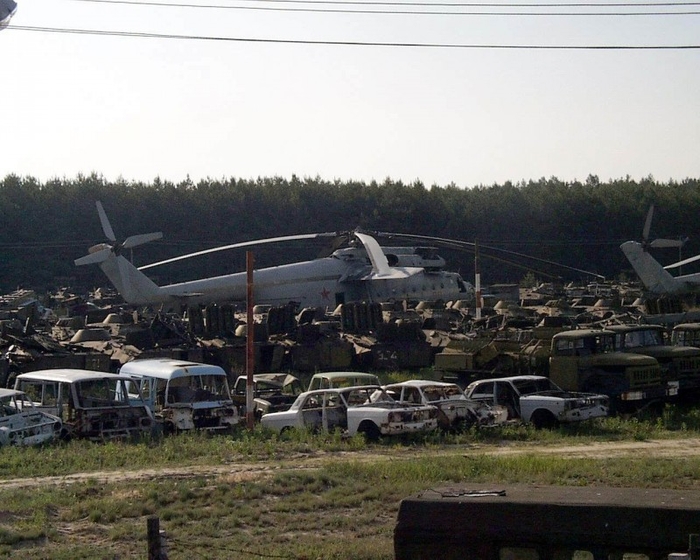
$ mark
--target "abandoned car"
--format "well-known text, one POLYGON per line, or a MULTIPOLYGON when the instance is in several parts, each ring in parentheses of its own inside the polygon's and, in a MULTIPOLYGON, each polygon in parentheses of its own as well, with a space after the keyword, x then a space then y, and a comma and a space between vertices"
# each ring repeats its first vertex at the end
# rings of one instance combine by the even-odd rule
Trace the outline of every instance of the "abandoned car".
POLYGON ((387 385, 383 387, 391 397, 398 401, 410 403, 419 403, 432 405, 438 407, 438 423, 440 428, 444 430, 457 430, 477 426, 483 426, 497 424, 503 415, 484 401, 478 401, 467 398, 462 389, 454 383, 426 380, 409 380, 403 382, 387 385))
POLYGON ((240 417, 232 400, 226 374, 222 368, 218 366, 166 358, 129 361, 120 368, 119 373, 123 377, 132 379, 150 408, 156 420, 166 434, 188 430, 199 429, 209 431, 220 431, 229 430, 239 423, 240 417))
POLYGON ((609 411, 609 399, 607 395, 566 391, 562 389, 545 376, 523 375, 492 379, 485 379, 471 383, 464 392, 468 398, 485 402, 491 405, 502 405, 508 409, 508 420, 517 419, 534 424, 538 428, 554 427, 562 423, 569 423, 607 416, 609 411))
POLYGON ((60 418, 38 410, 28 398, 24 392, 12 389, 0 388, 0 447, 10 445, 22 446, 41 445, 59 437, 62 426, 60 418))
POLYGON ((301 394, 287 411, 264 414, 261 420, 262 425, 279 432, 292 428, 304 428, 316 431, 333 431, 338 428, 351 437, 360 432, 369 440, 376 440, 385 435, 396 435, 424 431, 431 431, 437 428, 438 409, 431 405, 401 403, 392 399, 379 385, 371 385, 344 388, 326 389, 310 391, 301 394))
POLYGON ((152 414, 144 402, 140 400, 129 398, 130 393, 140 398, 138 389, 130 380, 111 373, 71 369, 56 369, 31 372, 18 375, 15 381, 15 389, 24 391, 38 409, 59 417, 63 423, 61 437, 66 438, 77 437, 100 441, 118 438, 129 438, 151 433, 154 426, 152 414))
POLYGON ((331 388, 340 388, 353 386, 370 385, 381 385, 378 376, 374 374, 362 372, 356 372, 339 371, 335 372, 329 372, 315 373, 309 382, 308 391, 331 388))
MULTIPOLYGON (((253 375, 254 416, 258 421, 263 414, 287 410, 304 390, 300 380, 293 375, 285 373, 262 373, 253 375)), ((238 407, 240 417, 245 414, 247 391, 247 376, 243 375, 237 378, 232 395, 233 402, 238 407)))

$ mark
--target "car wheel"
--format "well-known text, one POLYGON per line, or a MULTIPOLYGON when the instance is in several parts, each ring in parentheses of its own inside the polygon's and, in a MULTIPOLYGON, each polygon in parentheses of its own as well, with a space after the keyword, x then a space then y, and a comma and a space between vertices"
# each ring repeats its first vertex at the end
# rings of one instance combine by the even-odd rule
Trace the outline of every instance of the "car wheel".
POLYGON ((536 429, 549 429, 554 428, 558 426, 558 421, 550 411, 546 410, 538 410, 533 413, 531 420, 536 429))
POLYGON ((358 432, 364 434, 367 441, 375 442, 379 440, 381 436, 381 431, 377 425, 370 421, 366 421, 361 423, 358 429, 358 432))

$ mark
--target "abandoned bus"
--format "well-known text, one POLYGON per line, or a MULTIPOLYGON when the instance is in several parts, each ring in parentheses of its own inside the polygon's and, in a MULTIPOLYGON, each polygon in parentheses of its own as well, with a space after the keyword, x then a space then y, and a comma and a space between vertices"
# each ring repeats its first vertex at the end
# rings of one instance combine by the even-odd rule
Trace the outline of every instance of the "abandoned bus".
POLYGON ((697 536, 700 531, 700 491, 619 488, 503 485, 488 487, 481 485, 460 485, 426 491, 401 501, 394 537, 394 548, 396 560, 579 560, 657 560, 698 558, 697 536))

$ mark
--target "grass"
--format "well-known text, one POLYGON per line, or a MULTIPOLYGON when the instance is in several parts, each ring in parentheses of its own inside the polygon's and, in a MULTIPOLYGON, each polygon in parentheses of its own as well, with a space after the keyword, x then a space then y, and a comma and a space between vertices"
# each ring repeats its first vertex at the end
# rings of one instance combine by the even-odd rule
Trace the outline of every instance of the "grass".
POLYGON ((700 436, 697 412, 668 407, 661 416, 628 420, 611 418, 579 426, 541 432, 521 425, 449 435, 433 434, 367 445, 361 437, 344 439, 338 433, 317 435, 301 431, 280 437, 260 429, 231 438, 189 434, 134 444, 112 442, 100 445, 78 441, 41 448, 0 450, 0 464, 6 484, 0 491, 0 557, 31 559, 120 558, 146 558, 146 519, 156 515, 166 533, 170 560, 197 558, 250 558, 379 560, 393 557, 392 535, 400 499, 427 488, 465 482, 497 484, 520 483, 700 488, 700 457, 662 458, 588 459, 546 455, 498 456, 464 452, 468 445, 491 446, 529 442, 545 445, 700 436), (23 477, 64 476, 79 472, 96 474, 70 484, 37 484, 27 487, 12 487, 11 480, 23 477), (146 469, 160 470, 188 466, 195 474, 188 476, 124 478, 121 473, 146 469), (219 467, 220 472, 196 474, 201 467, 219 467), (253 476, 240 476, 245 470, 255 471, 253 476))

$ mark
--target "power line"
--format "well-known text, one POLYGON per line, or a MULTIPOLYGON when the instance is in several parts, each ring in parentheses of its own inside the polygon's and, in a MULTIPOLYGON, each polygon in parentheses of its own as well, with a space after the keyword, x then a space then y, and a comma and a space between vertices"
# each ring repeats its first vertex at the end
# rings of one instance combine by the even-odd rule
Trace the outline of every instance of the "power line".
MULTIPOLYGON (((212 9, 224 9, 254 11, 270 11, 316 13, 373 14, 406 15, 453 15, 476 16, 520 16, 569 17, 592 16, 596 17, 607 16, 621 17, 630 16, 679 16, 700 15, 700 11, 651 11, 633 12, 629 11, 619 12, 551 12, 503 11, 471 11, 467 12, 451 11, 400 10, 324 8, 295 8, 264 6, 208 4, 196 4, 146 1, 134 0, 72 0, 82 2, 159 7, 170 7, 212 9)), ((385 3, 381 2, 374 3, 366 2, 340 2, 336 4, 372 5, 383 6, 387 5, 402 6, 453 6, 457 7, 476 6, 484 6, 488 4, 414 4, 406 2, 385 3)), ((323 3, 328 4, 332 2, 306 2, 302 0, 283 0, 288 3, 323 3)), ((660 6, 695 5, 700 5, 700 3, 677 4, 647 4, 660 6)), ((520 7, 523 5, 511 4, 502 4, 498 7, 520 7)), ((560 4, 552 6, 584 6, 584 4, 574 5, 560 4)), ((590 4, 589 7, 606 7, 601 4, 590 4)), ((545 4, 533 5, 526 7, 545 7, 545 4)), ((280 0, 252 0, 275 2, 280 0)), ((630 4, 618 4, 629 6, 638 6, 630 4)))
MULTIPOLYGON (((315 4, 350 5, 405 6, 448 7, 572 7, 659 7, 694 6, 700 5, 699 1, 644 2, 638 3, 620 2, 614 3, 603 2, 593 3, 589 2, 543 3, 479 2, 456 2, 452 3, 434 2, 414 2, 398 0, 394 1, 358 0, 239 0, 246 2, 266 3, 315 4)), ((144 2, 133 0, 71 0, 81 2, 148 4, 148 1, 144 2)), ((178 6, 191 6, 188 4, 172 4, 178 6)), ((192 4, 193 7, 201 7, 201 4, 192 4)), ((166 6, 170 3, 161 3, 166 6)))
POLYGON ((415 48, 475 49, 506 50, 693 50, 700 49, 700 44, 692 45, 543 45, 468 44, 429 43, 395 42, 349 41, 333 41, 249 38, 168 34, 78 29, 24 26, 17 26, 11 25, 4 30, 12 30, 52 33, 142 38, 188 40, 272 44, 292 44, 301 45, 386 47, 415 48))

